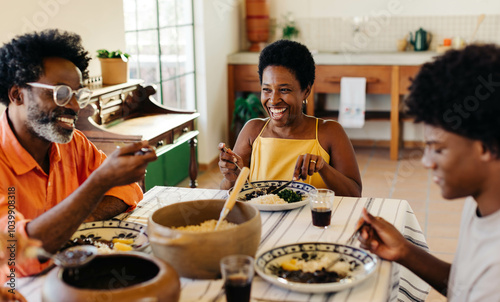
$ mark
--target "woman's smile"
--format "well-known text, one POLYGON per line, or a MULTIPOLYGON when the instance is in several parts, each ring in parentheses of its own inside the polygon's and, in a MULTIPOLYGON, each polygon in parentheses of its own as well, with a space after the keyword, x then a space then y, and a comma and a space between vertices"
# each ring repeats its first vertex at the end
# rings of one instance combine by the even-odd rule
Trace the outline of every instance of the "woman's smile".
POLYGON ((268 107, 268 110, 270 114, 270 117, 275 120, 278 120, 282 118, 287 110, 287 108, 281 107, 268 107))

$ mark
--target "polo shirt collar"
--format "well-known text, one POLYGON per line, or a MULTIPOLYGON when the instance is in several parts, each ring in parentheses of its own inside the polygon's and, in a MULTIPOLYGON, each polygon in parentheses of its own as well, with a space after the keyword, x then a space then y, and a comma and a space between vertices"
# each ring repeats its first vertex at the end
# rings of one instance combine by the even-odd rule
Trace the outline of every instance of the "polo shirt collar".
MULTIPOLYGON (((14 172, 18 175, 24 174, 36 168, 41 169, 41 168, 28 151, 20 144, 9 125, 7 116, 8 108, 7 108, 0 118, 0 146, 3 151, 4 149, 5 156, 14 172)), ((49 152, 51 166, 52 165, 61 159, 60 149, 57 143, 52 143, 49 152)))

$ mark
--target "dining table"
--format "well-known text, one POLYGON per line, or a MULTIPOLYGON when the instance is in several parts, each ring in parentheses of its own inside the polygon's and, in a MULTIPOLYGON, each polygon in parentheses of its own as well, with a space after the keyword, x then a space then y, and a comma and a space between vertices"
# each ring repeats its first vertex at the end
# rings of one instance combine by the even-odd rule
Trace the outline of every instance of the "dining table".
MULTIPOLYGON (((308 205, 296 209, 281 211, 261 211, 262 233, 257 255, 276 247, 283 245, 305 242, 345 243, 355 230, 358 221, 364 207, 372 214, 383 218, 391 223, 411 242, 423 248, 428 249, 423 232, 414 213, 406 200, 370 197, 349 197, 335 196, 331 222, 329 228, 318 228, 312 225, 311 211, 308 205)), ((400 264, 379 259, 379 264, 374 273, 361 283, 341 291, 325 293, 305 293, 288 290, 272 284, 255 274, 251 289, 251 301, 258 302, 265 301, 269 302, 286 301, 292 302, 307 301, 335 302, 340 301, 425 301, 430 286, 400 264)), ((119 215, 113 218, 147 225, 149 217, 158 209, 170 203, 204 199, 226 199, 229 192, 225 190, 156 186, 145 193, 143 198, 134 210, 119 215), (157 197, 161 194, 171 196, 166 203, 159 204, 157 197)), ((210 280, 181 278, 181 291, 180 302, 225 302, 222 279, 208 279, 210 280)), ((43 284, 46 274, 38 277, 19 278, 16 283, 17 290, 31 302, 41 301, 43 284)), ((153 254, 149 247, 142 252, 153 254)))

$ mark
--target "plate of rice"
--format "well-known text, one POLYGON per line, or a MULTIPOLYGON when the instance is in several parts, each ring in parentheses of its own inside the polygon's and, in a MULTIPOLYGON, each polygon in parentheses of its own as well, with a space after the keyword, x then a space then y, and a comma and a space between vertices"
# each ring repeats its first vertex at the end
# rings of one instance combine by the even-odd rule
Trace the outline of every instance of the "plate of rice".
POLYGON ((146 232, 147 226, 142 224, 132 222, 116 220, 106 220, 104 221, 98 221, 83 223, 66 244, 63 249, 74 246, 81 245, 93 245, 97 247, 100 254, 107 254, 115 252, 140 251, 146 248, 149 244, 148 236, 146 232))
POLYGON ((356 247, 333 243, 307 242, 279 246, 258 255, 255 261, 255 271, 263 279, 275 285, 289 290, 307 293, 321 293, 338 291, 352 287, 364 281, 374 274, 379 264, 378 258, 369 252, 356 247), (332 261, 340 257, 342 254, 342 259, 329 268, 332 261))
MULTIPOLYGON (((262 192, 258 192, 248 183, 246 183, 238 195, 237 200, 250 203, 260 210, 263 211, 278 211, 289 210, 299 208, 307 204, 308 202, 308 193, 315 188, 314 186, 300 182, 293 182, 287 187, 282 190, 277 194, 264 194, 271 191, 286 183, 286 180, 273 180, 269 181, 256 181, 251 183, 262 192)), ((229 194, 231 193, 232 189, 230 189, 229 194)))

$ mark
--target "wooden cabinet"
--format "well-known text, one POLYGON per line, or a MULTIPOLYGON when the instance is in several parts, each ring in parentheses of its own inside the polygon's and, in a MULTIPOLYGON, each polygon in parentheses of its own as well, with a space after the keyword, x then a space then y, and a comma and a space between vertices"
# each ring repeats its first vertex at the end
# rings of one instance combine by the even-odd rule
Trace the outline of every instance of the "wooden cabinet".
POLYGON ((80 111, 76 127, 84 133, 96 146, 108 155, 118 147, 129 143, 147 140, 151 146, 155 147, 159 159, 148 165, 148 173, 146 177, 146 183, 141 183, 143 189, 149 188, 153 185, 173 185, 165 181, 165 171, 172 168, 166 164, 166 157, 170 157, 175 150, 188 147, 188 152, 183 151, 174 156, 182 157, 188 156, 184 161, 185 171, 172 171, 172 173, 189 175, 191 180, 190 187, 196 187, 197 168, 196 153, 196 139, 199 133, 195 127, 195 119, 200 115, 196 112, 166 108, 149 97, 156 92, 153 86, 143 86, 141 80, 132 80, 127 83, 108 86, 90 87, 93 93, 90 105, 80 111))
MULTIPOLYGON (((312 91, 307 104, 306 113, 314 116, 337 119, 337 113, 327 112, 324 110, 325 98, 325 94, 332 93, 340 93, 340 79, 343 77, 365 77, 367 80, 366 92, 369 94, 387 94, 391 96, 391 109, 389 113, 371 112, 366 112, 367 121, 372 118, 390 120, 391 126, 390 155, 391 159, 397 160, 401 141, 401 126, 400 111, 401 95, 407 94, 407 89, 410 83, 409 78, 415 75, 421 66, 377 65, 316 65, 316 79, 312 91)), ((234 110, 234 102, 237 92, 256 92, 260 91, 260 84, 257 71, 258 71, 257 65, 249 64, 245 65, 233 64, 228 64, 228 123, 230 126, 232 119, 232 113, 234 110)), ((230 145, 234 145, 235 139, 235 134, 230 128, 229 133, 229 141, 230 145)))
POLYGON ((390 94, 391 84, 391 74, 392 70, 391 66, 363 66, 341 65, 320 65, 316 67, 316 79, 314 85, 314 89, 315 93, 340 93, 340 81, 342 77, 365 77, 367 80, 366 92, 373 94, 390 94))

